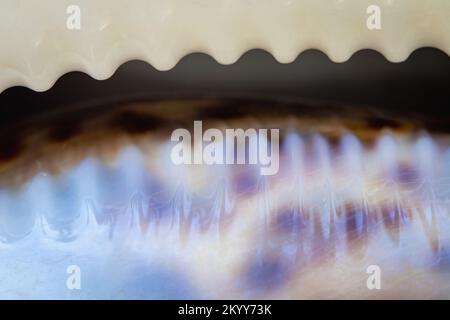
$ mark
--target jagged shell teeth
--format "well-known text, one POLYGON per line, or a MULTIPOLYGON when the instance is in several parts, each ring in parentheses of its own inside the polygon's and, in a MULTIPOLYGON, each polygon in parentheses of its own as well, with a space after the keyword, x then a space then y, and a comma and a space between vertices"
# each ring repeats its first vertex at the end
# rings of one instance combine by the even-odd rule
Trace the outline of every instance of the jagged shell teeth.
POLYGON ((109 78, 119 65, 131 59, 143 59, 162 71, 170 69, 186 54, 199 51, 212 55, 217 61, 227 64, 235 62, 244 52, 257 47, 271 52, 279 62, 291 62, 304 50, 314 48, 322 50, 334 61, 345 61, 357 50, 371 48, 379 51, 391 61, 403 61, 417 47, 432 46, 450 53, 450 2, 439 0, 275 0, 119 0, 77 0, 78 10, 67 10, 74 2, 70 0, 30 0, 26 1, 0 0, 0 91, 15 85, 25 85, 37 91, 47 90, 63 73, 75 70, 86 72, 98 79, 109 78), (380 9, 376 29, 368 28, 367 21, 372 11, 368 10, 373 5, 380 9))

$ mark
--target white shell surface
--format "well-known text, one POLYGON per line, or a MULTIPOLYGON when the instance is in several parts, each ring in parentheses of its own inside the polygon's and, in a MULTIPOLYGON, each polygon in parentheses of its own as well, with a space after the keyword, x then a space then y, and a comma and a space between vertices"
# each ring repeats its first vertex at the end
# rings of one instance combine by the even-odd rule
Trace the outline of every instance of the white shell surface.
POLYGON ((105 79, 111 76, 120 65, 130 60, 137 59, 146 61, 159 70, 170 70, 184 56, 193 52, 202 52, 212 55, 219 63, 232 64, 246 51, 257 48, 267 50, 279 61, 285 63, 292 62, 303 50, 318 49, 326 53, 333 61, 340 62, 347 61, 357 50, 372 49, 379 51, 389 60, 395 62, 404 61, 416 48, 428 46, 450 53, 450 1, 444 0, 222 0, 0 0, 0 92, 11 86, 22 85, 38 91, 48 90, 60 76, 71 71, 83 71, 97 79, 105 79), (370 30, 367 26, 368 8, 374 5, 380 8, 381 30, 370 30), (75 4, 80 10, 80 29, 69 29, 66 24, 71 15, 66 8, 75 4))

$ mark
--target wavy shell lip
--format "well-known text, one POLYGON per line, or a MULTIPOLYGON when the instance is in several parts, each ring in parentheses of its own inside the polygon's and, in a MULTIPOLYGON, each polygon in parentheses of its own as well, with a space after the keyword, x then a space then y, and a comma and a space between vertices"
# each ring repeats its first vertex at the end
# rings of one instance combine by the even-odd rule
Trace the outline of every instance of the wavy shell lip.
POLYGON ((256 48, 267 50, 279 61, 285 63, 291 62, 303 51, 314 48, 324 51, 333 61, 342 62, 350 58, 355 51, 368 48, 379 51, 390 61, 397 62, 405 60, 414 49, 426 46, 434 47, 450 54, 450 38, 449 27, 450 3, 445 1, 393 0, 347 0, 335 1, 283 0, 248 1, 232 0, 201 1, 171 0, 133 1, 81 0, 77 2, 81 10, 82 27, 79 31, 66 29, 67 7, 72 4, 70 0, 30 0, 25 3, 9 0, 2 0, 0 4, 0 38, 2 45, 0 56, 0 92, 11 86, 23 85, 37 91, 48 90, 60 76, 70 71, 83 71, 97 79, 107 79, 124 62, 135 59, 145 60, 159 70, 170 70, 184 56, 193 52, 206 52, 222 64, 233 64, 246 51, 256 48), (382 30, 370 30, 366 27, 367 7, 374 4, 379 5, 382 10, 382 30))

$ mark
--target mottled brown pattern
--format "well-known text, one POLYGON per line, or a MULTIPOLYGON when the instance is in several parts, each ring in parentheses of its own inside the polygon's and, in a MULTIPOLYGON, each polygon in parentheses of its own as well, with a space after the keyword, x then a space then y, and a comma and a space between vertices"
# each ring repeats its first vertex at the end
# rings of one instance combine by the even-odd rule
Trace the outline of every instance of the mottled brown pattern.
POLYGON ((15 133, 9 132, 0 138, 0 162, 8 162, 13 160, 19 156, 23 152, 25 147, 22 134, 17 132, 15 133))
POLYGON ((386 118, 374 116, 367 119, 367 126, 372 129, 381 130, 387 128, 394 129, 398 129, 402 127, 402 123, 400 121, 393 119, 386 118))
POLYGON ((163 126, 164 122, 164 119, 152 115, 146 114, 138 113, 131 111, 123 111, 112 118, 111 124, 113 127, 117 127, 124 130, 129 133, 134 134, 144 133, 148 131, 153 131, 163 126))
POLYGON ((80 134, 82 130, 81 124, 76 122, 64 122, 62 123, 56 124, 54 127, 49 129, 48 134, 47 136, 50 141, 55 142, 64 142, 80 134))
POLYGON ((56 114, 49 113, 37 118, 25 120, 17 119, 14 129, 6 129, 0 135, 0 181, 6 181, 6 176, 17 178, 17 172, 24 172, 24 168, 30 168, 30 162, 38 163, 46 169, 46 163, 52 162, 52 171, 57 172, 68 168, 62 166, 58 171, 54 166, 73 165, 99 143, 114 146, 102 151, 106 158, 113 157, 121 142, 133 137, 148 134, 165 140, 169 139, 171 130, 178 128, 192 128, 193 120, 203 120, 204 129, 213 127, 224 128, 280 128, 281 148, 284 148, 283 139, 291 128, 307 136, 318 134, 324 135, 335 150, 338 146, 342 135, 349 132, 355 135, 367 146, 371 146, 382 130, 388 128, 396 132, 407 133, 425 128, 438 133, 450 131, 446 125, 447 119, 427 114, 424 119, 403 114, 395 114, 392 109, 388 112, 371 107, 342 105, 292 100, 274 100, 247 98, 203 99, 185 98, 187 99, 150 99, 126 101, 114 103, 108 102, 77 108, 60 109, 56 114), (63 157, 75 160, 62 162, 56 159, 63 157))

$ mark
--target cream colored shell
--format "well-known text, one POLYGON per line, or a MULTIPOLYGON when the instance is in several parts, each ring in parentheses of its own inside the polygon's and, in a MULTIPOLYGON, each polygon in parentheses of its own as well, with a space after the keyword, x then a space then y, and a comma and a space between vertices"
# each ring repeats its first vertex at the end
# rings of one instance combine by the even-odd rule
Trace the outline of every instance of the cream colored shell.
POLYGON ((85 72, 98 79, 105 79, 111 76, 120 64, 133 59, 145 60, 161 71, 170 69, 184 56, 193 52, 202 52, 212 55, 219 63, 228 64, 235 62, 242 54, 251 49, 258 48, 267 50, 279 61, 285 63, 292 61, 304 50, 313 48, 323 50, 333 61, 340 62, 349 59, 354 52, 367 47, 381 52, 388 60, 397 62, 406 59, 413 50, 425 46, 432 46, 450 53, 450 1, 446 0, 112 0, 0 0, 0 92, 11 86, 24 85, 38 91, 49 89, 60 76, 67 72, 76 70, 85 72), (381 10, 382 30, 368 30, 366 23, 368 17, 367 8, 371 5, 377 5, 381 10), (81 10, 81 30, 71 30, 66 27, 68 17, 67 8, 71 5, 78 5, 81 10))

